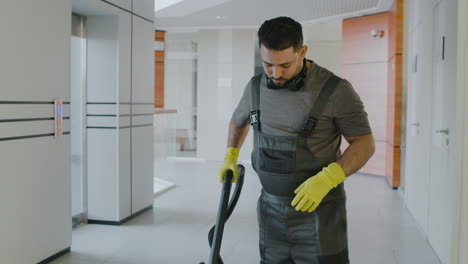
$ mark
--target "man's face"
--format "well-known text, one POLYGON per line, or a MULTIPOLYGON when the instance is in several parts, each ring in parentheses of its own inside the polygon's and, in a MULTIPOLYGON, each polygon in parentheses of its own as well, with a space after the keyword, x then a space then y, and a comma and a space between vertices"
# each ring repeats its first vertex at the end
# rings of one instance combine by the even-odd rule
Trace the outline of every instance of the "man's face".
POLYGON ((299 51, 295 52, 293 46, 283 50, 275 50, 266 48, 264 45, 261 45, 260 50, 261 55, 263 62, 263 67, 264 71, 270 79, 272 79, 277 86, 282 86, 289 80, 297 75, 301 71, 302 67, 302 62, 306 55, 307 47, 303 46, 299 51))

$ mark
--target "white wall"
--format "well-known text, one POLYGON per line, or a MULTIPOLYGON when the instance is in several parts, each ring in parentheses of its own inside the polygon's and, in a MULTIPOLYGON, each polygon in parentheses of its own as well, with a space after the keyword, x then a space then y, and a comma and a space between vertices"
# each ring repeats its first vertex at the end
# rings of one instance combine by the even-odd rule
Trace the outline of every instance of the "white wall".
POLYGON ((342 25, 342 21, 323 24, 306 24, 303 26, 304 44, 308 46, 307 58, 308 58, 314 61, 319 65, 328 69, 338 75, 341 75, 341 68, 342 64, 341 59, 342 25))
MULTIPOLYGON (((203 30, 199 32, 198 45, 198 92, 197 133, 198 137, 197 144, 197 156, 204 159, 215 160, 223 159, 227 143, 228 127, 231 116, 244 91, 245 86, 254 73, 254 59, 255 37, 256 31, 251 29, 223 29, 219 30, 203 30)), ((253 145, 251 134, 246 140, 240 154, 239 160, 250 160, 250 153, 253 145)))
POLYGON ((468 164, 468 136, 466 136, 468 129, 468 93, 466 90, 468 83, 468 41, 467 37, 468 21, 466 14, 468 11, 468 0, 460 0, 458 3, 458 41, 457 50, 458 54, 457 75, 457 109, 456 113, 457 127, 457 142, 459 142, 457 152, 455 172, 456 178, 454 184, 456 186, 454 191, 455 201, 455 211, 454 228, 453 232, 454 238, 453 240, 454 246, 452 250, 452 264, 459 264, 468 263, 468 231, 468 196, 468 174, 466 171, 466 164, 468 164))
POLYGON ((424 0, 411 2, 408 11, 410 12, 408 53, 409 61, 408 69, 407 145, 405 185, 405 201, 410 211, 431 245, 443 263, 454 263, 453 250, 456 245, 453 241, 454 234, 458 231, 454 225, 458 213, 456 207, 458 198, 457 194, 456 175, 458 136, 454 112, 457 108, 456 83, 457 78, 456 69, 458 56, 456 47, 458 39, 457 29, 456 2, 443 0, 440 5, 442 12, 440 20, 435 21, 433 5, 424 0), (442 49, 442 35, 437 35, 433 25, 440 28, 445 38, 445 59, 438 64, 437 68, 433 65, 433 61, 440 61, 442 49), (437 130, 449 128, 448 137, 436 132, 437 130), (439 143, 444 136, 449 143, 439 143), (443 87, 443 92, 440 91, 437 87, 443 87), (436 74, 440 79, 433 78, 436 74), (444 164, 441 160, 447 160, 444 164))
POLYGON ((180 33, 175 33, 167 32, 165 42, 165 91, 164 95, 165 99, 164 104, 166 109, 177 109, 177 113, 166 117, 173 120, 171 128, 185 129, 188 132, 189 140, 187 148, 195 148, 190 144, 194 144, 193 139, 195 131, 194 116, 196 112, 194 101, 196 96, 195 92, 197 68, 197 34, 192 32, 180 33))
MULTIPOLYGON (((203 30, 199 32, 198 47, 198 138, 198 157, 215 160, 222 160, 227 143, 228 126, 232 113, 240 99, 246 84, 253 75, 254 67, 254 55, 255 47, 258 43, 256 35, 258 29, 221 29, 217 30, 203 30)), ((309 46, 307 57, 315 61, 320 65, 329 69, 339 75, 341 71, 341 23, 336 23, 315 25, 311 24, 303 25, 304 43, 309 46)), ((240 160, 250 161, 250 154, 252 147, 252 130, 241 149, 240 160)))
MULTIPOLYGON (((446 235, 434 244, 434 239, 428 238, 443 263, 460 264, 468 263, 468 225, 468 184, 466 168, 468 161, 468 138, 465 133, 468 129, 468 95, 466 91, 468 71, 468 61, 467 36, 468 21, 466 15, 468 8, 468 1, 464 0, 446 2, 445 18, 442 22, 446 30, 448 59, 450 63, 444 71, 448 72, 448 80, 443 81, 448 94, 455 94, 451 106, 454 113, 444 117, 449 121, 451 134, 450 141, 452 146, 449 155, 449 171, 439 176, 449 183, 450 190, 445 192, 446 186, 436 186, 436 191, 443 191, 447 199, 443 201, 443 206, 448 208, 445 216, 449 221, 439 224, 439 232, 446 235)), ((418 79, 413 77, 414 73, 414 57, 417 51, 422 51, 414 46, 424 46, 432 36, 432 32, 427 26, 431 25, 432 11, 425 1, 410 2, 409 10, 410 14, 409 32, 408 95, 408 125, 417 115, 417 105, 411 104, 411 96, 417 97, 419 101, 427 94, 428 85, 423 85, 424 91, 418 92, 418 79)), ((414 179, 426 173, 421 172, 428 164, 418 165, 419 173, 408 173, 410 167, 414 165, 414 157, 425 153, 411 153, 409 147, 406 159, 407 174, 406 178, 407 186, 405 190, 407 207, 415 217, 416 222, 423 227, 427 225, 427 211, 417 211, 421 209, 440 211, 440 208, 433 208, 434 204, 424 205, 433 195, 429 190, 428 184, 414 179), (415 200, 415 196, 424 196, 415 200)), ((419 63, 420 67, 426 66, 432 59, 429 53, 425 59, 419 63)), ((409 125, 407 133, 408 138, 417 130, 409 125)), ((408 140, 408 148, 412 142, 408 140)), ((427 233, 427 227, 422 230, 427 233)), ((422 79, 430 79, 430 76, 422 79)))
MULTIPOLYGON (((69 135, 55 138, 49 134, 54 132, 54 120, 43 121, 21 121, 0 122, 0 167, 2 171, 0 175, 0 263, 37 263, 60 251, 69 249, 71 243, 70 139, 69 135), (37 136, 39 137, 11 139, 19 136, 37 136)), ((71 9, 70 1, 62 0, 51 0, 37 1, 17 0, 17 1, 0 1, 0 31, 2 35, 0 48, 0 119, 52 118, 54 115, 53 98, 62 98, 64 102, 70 102, 70 65, 71 9), (28 101, 31 103, 22 103, 18 101, 28 101)), ((64 120, 64 133, 70 130, 68 120, 64 120)), ((69 117, 69 105, 65 104, 64 116, 69 117)))

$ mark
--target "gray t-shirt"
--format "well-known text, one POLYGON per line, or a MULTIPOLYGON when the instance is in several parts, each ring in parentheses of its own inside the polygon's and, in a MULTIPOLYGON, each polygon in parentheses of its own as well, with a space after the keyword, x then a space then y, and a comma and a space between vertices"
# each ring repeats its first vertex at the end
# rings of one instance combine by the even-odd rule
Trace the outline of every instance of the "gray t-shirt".
MULTIPOLYGON (((277 136, 297 136, 305 121, 322 87, 333 73, 313 62, 311 67, 307 71, 304 86, 298 91, 283 89, 274 90, 266 88, 266 78, 262 76, 260 87, 260 120, 262 132, 266 134, 277 136)), ((349 82, 343 78, 338 84, 325 107, 317 125, 312 134, 307 140, 310 151, 318 158, 332 158, 339 159, 340 155, 340 136, 353 137, 367 135, 372 133, 362 101, 349 82)), ((243 96, 233 114, 232 119, 241 128, 249 122, 249 116, 252 106, 251 99, 252 79, 245 88, 243 96)))

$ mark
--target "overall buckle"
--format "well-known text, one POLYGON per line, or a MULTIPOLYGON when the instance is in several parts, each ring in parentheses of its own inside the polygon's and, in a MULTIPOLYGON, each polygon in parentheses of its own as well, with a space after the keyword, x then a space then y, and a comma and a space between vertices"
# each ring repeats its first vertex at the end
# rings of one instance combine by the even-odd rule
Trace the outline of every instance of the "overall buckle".
POLYGON ((255 110, 250 112, 250 125, 252 126, 257 123, 258 123, 259 119, 259 110, 255 110))
POLYGON ((305 121, 303 126, 301 129, 301 135, 308 136, 310 135, 317 124, 318 122, 318 120, 314 118, 309 116, 306 121, 305 121))

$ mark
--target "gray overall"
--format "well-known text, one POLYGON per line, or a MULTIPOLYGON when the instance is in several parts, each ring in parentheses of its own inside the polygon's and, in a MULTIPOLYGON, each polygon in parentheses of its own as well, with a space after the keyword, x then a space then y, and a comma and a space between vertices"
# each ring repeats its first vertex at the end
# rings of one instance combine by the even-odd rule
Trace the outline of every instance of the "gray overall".
POLYGON ((343 183, 331 190, 323 200, 318 208, 313 213, 303 212, 297 212, 290 204, 295 195, 294 190, 303 182, 320 171, 323 167, 336 160, 324 160, 316 159, 307 146, 306 140, 311 134, 327 101, 340 79, 335 76, 331 76, 319 93, 299 136, 273 136, 262 133, 261 129, 260 96, 260 80, 263 75, 259 75, 253 78, 252 95, 252 111, 250 115, 251 124, 254 129, 254 149, 252 153, 252 165, 259 177, 263 189, 257 205, 257 210, 260 232, 259 232, 261 264, 344 264, 348 262, 346 209, 343 183))

